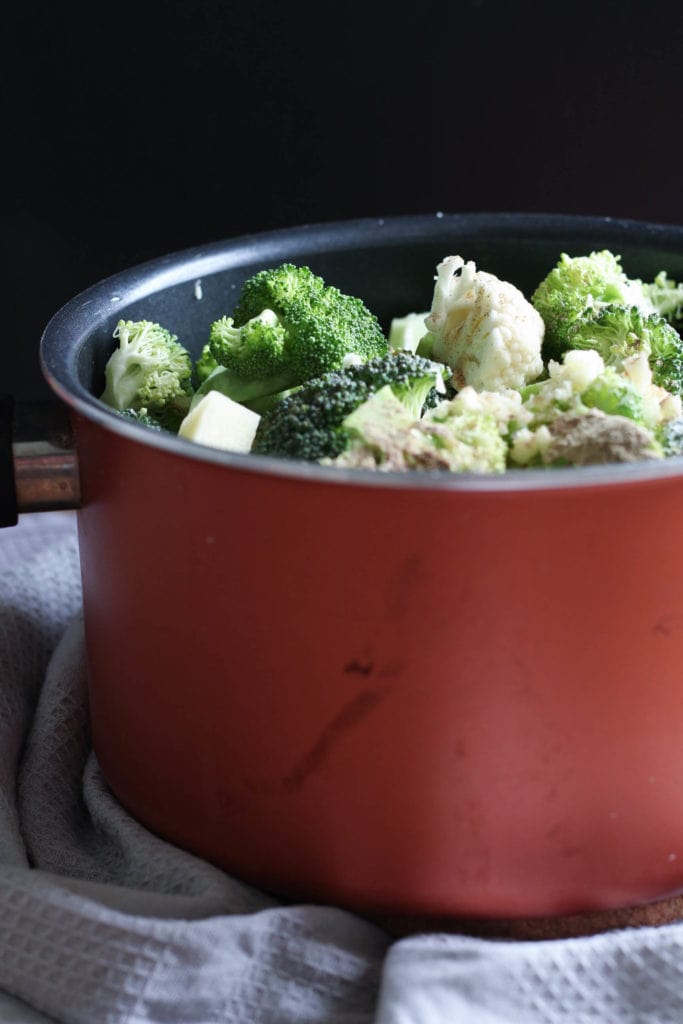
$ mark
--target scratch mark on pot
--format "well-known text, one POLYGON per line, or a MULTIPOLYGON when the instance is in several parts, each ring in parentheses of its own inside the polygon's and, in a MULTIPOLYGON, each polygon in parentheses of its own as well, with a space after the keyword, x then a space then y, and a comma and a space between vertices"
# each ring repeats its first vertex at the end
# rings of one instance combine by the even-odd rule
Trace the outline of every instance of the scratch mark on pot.
POLYGON ((353 659, 344 665, 344 672, 349 673, 357 673, 366 676, 370 675, 374 668, 374 664, 372 661, 362 662, 356 659, 353 659))
POLYGON ((664 615, 655 622, 653 626, 653 632, 655 635, 668 636, 681 627, 681 621, 679 617, 671 615, 664 615))
POLYGON ((429 583, 429 576, 420 554, 415 553, 407 556, 399 563, 393 576, 388 582, 385 594, 385 599, 387 610, 392 618, 399 618, 410 614, 416 602, 416 594, 429 583))
POLYGON ((389 687, 381 689, 363 690, 343 705, 323 729, 318 739, 312 746, 307 753, 303 755, 284 779, 283 784, 284 788, 292 790, 299 789, 312 774, 319 770, 334 748, 339 743, 343 736, 355 727, 375 709, 389 691, 389 687))

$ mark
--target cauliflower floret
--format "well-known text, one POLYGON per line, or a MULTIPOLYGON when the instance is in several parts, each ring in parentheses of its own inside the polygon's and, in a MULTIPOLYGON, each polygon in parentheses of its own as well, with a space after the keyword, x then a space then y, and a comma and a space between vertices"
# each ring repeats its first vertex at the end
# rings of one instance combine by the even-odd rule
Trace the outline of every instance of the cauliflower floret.
POLYGON ((532 463, 536 464, 544 459, 545 454, 553 439, 548 426, 542 425, 534 430, 524 427, 515 433, 510 446, 509 455, 512 463, 522 466, 532 463))
POLYGON ((598 352, 592 349, 586 350, 573 349, 564 353, 562 363, 553 360, 549 360, 548 369, 549 377, 558 384, 568 382, 573 392, 582 393, 599 376, 605 371, 605 362, 598 352))
POLYGON ((563 354, 562 362, 550 360, 548 364, 548 376, 542 380, 533 383, 524 390, 523 402, 524 410, 530 413, 532 418, 538 422, 554 417, 560 409, 567 409, 576 405, 580 400, 581 395, 605 370, 605 365, 601 356, 593 350, 570 350, 563 354))
POLYGON ((350 437, 346 449, 333 459, 321 459, 322 464, 341 467, 387 471, 446 470, 452 472, 499 473, 506 469, 507 446, 493 417, 481 411, 464 411, 447 401, 427 411, 421 419, 416 419, 387 385, 373 394, 344 419, 343 426, 350 437))
POLYGON ((656 423, 664 422, 678 418, 683 414, 683 403, 680 396, 672 394, 662 387, 654 383, 652 369, 646 352, 642 351, 623 360, 622 372, 636 386, 643 396, 644 406, 644 417, 647 422, 656 423))
POLYGON ((540 375, 543 369, 541 350, 545 322, 519 289, 489 273, 477 270, 475 263, 456 255, 445 258, 437 267, 432 305, 426 324, 429 334, 432 358, 445 362, 452 368, 454 384, 458 390, 469 384, 477 390, 498 391, 513 388, 520 388, 540 375))
POLYGON ((511 420, 519 425, 528 423, 532 418, 532 413, 523 406, 521 392, 511 389, 507 389, 499 391, 478 391, 468 384, 449 401, 437 406, 434 411, 434 418, 438 419, 440 407, 451 409, 458 413, 476 413, 493 417, 501 434, 506 434, 511 420))

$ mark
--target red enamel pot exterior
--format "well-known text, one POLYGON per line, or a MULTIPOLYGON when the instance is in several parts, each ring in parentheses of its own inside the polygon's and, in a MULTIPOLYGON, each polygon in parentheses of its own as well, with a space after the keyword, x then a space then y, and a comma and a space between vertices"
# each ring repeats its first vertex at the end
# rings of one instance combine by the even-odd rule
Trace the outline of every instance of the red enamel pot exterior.
MULTIPOLYGON (((377 479, 216 453, 118 421, 50 363, 50 334, 65 335, 64 313, 48 329, 42 352, 49 380, 73 409, 83 497, 79 520, 94 747, 106 778, 121 802, 148 828, 256 885, 292 899, 336 904, 360 911, 487 917, 521 917, 625 906, 683 890, 683 472, 678 466, 542 472, 496 480, 377 479)), ((549 252, 620 246, 611 221, 563 244, 560 225, 522 217, 527 233, 542 232, 546 265, 549 252)), ((94 381, 103 357, 83 339, 63 360, 83 382, 94 381)), ((129 306, 163 319, 163 273, 129 306)), ((437 237, 435 250, 465 253, 460 220, 452 237, 437 237)), ((670 241, 650 258, 664 267, 675 259, 670 241)), ((413 220, 402 244, 409 247, 416 231, 413 220)), ((183 274, 188 298, 192 273, 183 274)))

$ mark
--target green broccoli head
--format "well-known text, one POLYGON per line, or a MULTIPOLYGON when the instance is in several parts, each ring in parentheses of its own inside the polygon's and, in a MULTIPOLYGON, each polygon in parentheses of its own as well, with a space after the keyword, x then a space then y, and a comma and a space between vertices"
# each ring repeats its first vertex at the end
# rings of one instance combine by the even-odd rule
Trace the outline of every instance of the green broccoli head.
POLYGON ((683 394, 683 340, 677 330, 662 316, 656 313, 646 313, 637 306, 609 304, 592 314, 585 314, 576 322, 571 332, 571 346, 577 349, 594 349, 601 355, 606 365, 620 367, 628 357, 646 352, 654 383, 675 395, 683 394))
POLYGON ((209 342, 207 342, 202 348, 201 352, 194 365, 194 371, 198 384, 201 385, 219 366, 212 353, 209 342))
POLYGON ((417 420, 406 408, 388 384, 371 395, 344 420, 342 426, 349 436, 344 450, 334 459, 322 459, 321 463, 333 466, 386 471, 443 470, 451 472, 503 472, 506 466, 507 446, 492 415, 475 412, 460 412, 447 401, 417 420))
POLYGON ((377 318, 359 298, 345 294, 316 275, 308 267, 286 264, 260 271, 244 282, 232 317, 224 317, 212 325, 209 346, 213 358, 233 375, 250 384, 248 398, 254 398, 295 387, 314 377, 342 369, 349 362, 363 362, 387 353, 388 343, 377 318))
POLYGON ((609 415, 620 415, 639 423, 644 423, 644 402, 643 395, 632 381, 613 366, 607 366, 603 372, 581 393, 580 400, 585 407, 598 409, 609 415))
POLYGON ((683 455, 683 417, 678 417, 665 421, 659 425, 656 434, 658 440, 662 447, 663 452, 666 457, 677 456, 683 455))
POLYGON ((209 350, 218 364, 230 368, 236 375, 252 380, 270 377, 282 371, 286 330, 273 310, 265 309, 238 328, 233 317, 224 316, 211 325, 209 339, 209 350))
POLYGON ((105 388, 100 397, 102 401, 117 411, 129 409, 135 411, 146 410, 146 415, 170 430, 176 430, 189 408, 193 392, 193 366, 190 354, 174 335, 157 323, 145 320, 137 321, 120 320, 112 335, 118 340, 118 346, 110 356, 105 367, 105 388))
POLYGON ((592 312, 607 304, 636 305, 652 313, 654 308, 640 280, 628 278, 621 265, 621 257, 606 249, 579 256, 561 255, 557 264, 537 286, 531 297, 531 302, 543 319, 545 326, 543 358, 558 360, 566 349, 573 347, 572 329, 577 319, 588 311, 592 312))
POLYGON ((655 311, 672 323, 677 323, 683 319, 683 284, 677 282, 668 276, 667 271, 660 271, 655 277, 653 281, 644 284, 645 293, 652 304, 655 311))
POLYGON ((442 392, 449 369, 443 365, 409 352, 392 352, 312 379, 262 414, 252 448, 254 453, 316 461, 325 458, 334 458, 345 449, 349 435, 342 422, 373 393, 388 384, 413 419, 418 419, 426 405, 430 405, 434 389, 442 392))
POLYGON ((209 340, 195 366, 195 372, 199 381, 195 402, 211 390, 218 390, 234 400, 243 403, 262 401, 291 387, 291 374, 285 369, 284 344, 286 332, 274 312, 265 310, 239 327, 235 326, 233 317, 224 316, 211 324, 209 340))
POLYGON ((309 306, 322 301, 328 286, 322 278, 314 274, 309 267, 285 263, 277 266, 258 271, 243 283, 234 312, 235 321, 239 326, 266 309, 270 309, 284 319, 296 314, 302 305, 309 306))

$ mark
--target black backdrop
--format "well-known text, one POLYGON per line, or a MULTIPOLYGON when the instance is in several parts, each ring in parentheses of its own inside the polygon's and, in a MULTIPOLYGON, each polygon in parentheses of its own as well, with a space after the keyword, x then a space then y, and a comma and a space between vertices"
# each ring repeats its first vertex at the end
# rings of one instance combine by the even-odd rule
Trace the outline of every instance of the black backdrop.
POLYGON ((300 223, 360 216, 483 210, 583 213, 683 224, 680 159, 683 7, 661 3, 558 4, 487 0, 415 3, 404 12, 384 4, 181 3, 171 0, 164 4, 73 5, 29 2, 5 12, 3 30, 3 197, 0 211, 4 322, 0 344, 0 390, 31 398, 49 394, 38 369, 37 349, 42 328, 55 310, 75 292, 125 266, 176 249, 247 232, 300 223))

